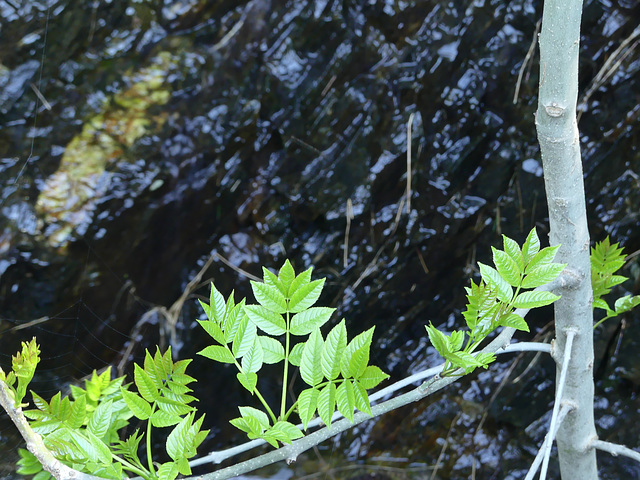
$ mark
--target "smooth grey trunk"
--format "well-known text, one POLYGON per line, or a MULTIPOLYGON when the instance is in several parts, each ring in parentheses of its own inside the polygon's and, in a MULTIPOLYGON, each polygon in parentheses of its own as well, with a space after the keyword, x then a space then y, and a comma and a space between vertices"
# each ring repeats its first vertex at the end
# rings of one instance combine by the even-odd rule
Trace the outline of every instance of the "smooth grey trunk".
POLYGON ((542 156, 550 222, 550 244, 562 244, 555 261, 568 264, 567 271, 573 280, 558 291, 563 297, 555 303, 556 340, 553 350, 559 366, 562 362, 562 354, 569 329, 576 332, 562 401, 574 407, 561 424, 557 436, 557 443, 562 480, 591 480, 598 479, 595 450, 588 445, 596 435, 593 413, 594 386, 593 381, 593 329, 592 290, 590 278, 589 237, 587 221, 582 167, 576 114, 580 28, 582 0, 545 0, 540 38, 540 80, 538 109, 536 115, 536 125, 542 156))

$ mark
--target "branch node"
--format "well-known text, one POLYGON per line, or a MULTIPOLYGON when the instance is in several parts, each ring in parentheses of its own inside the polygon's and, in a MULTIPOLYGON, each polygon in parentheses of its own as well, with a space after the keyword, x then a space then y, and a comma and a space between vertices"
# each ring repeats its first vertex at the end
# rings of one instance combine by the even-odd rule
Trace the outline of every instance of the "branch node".
POLYGON ((544 105, 545 112, 551 117, 557 118, 563 116, 566 110, 566 108, 561 106, 557 103, 555 102, 550 103, 552 104, 544 105))

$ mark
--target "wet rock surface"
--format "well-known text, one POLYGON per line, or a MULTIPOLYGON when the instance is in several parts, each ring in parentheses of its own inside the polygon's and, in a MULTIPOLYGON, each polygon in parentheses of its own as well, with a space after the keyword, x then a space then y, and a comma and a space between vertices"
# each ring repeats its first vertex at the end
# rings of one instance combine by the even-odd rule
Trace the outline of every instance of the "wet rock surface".
MULTIPOLYGON (((511 101, 541 13, 541 2, 487 0, 470 2, 289 0, 140 2, 120 0, 93 3, 29 1, 0 3, 0 328, 5 355, 15 350, 21 339, 47 335, 40 385, 61 384, 110 363, 128 368, 153 344, 170 344, 181 357, 191 357, 207 343, 194 321, 200 313, 191 298, 171 321, 161 314, 143 315, 157 304, 169 308, 208 258, 216 253, 233 265, 259 276, 261 265, 277 268, 289 257, 298 270, 313 266, 316 275, 328 277, 323 301, 338 308, 335 319, 345 317, 353 334, 377 324, 374 361, 397 379, 438 362, 422 327, 429 321, 448 329, 461 324, 465 284, 504 233, 520 241, 534 225, 544 239, 547 225, 541 166, 533 121, 539 68, 536 58, 524 66, 516 104, 511 101), (411 203, 407 209, 407 124, 412 114, 411 203), (60 362, 54 352, 69 352, 69 338, 80 346, 60 362), (14 329, 41 318, 49 319, 31 328, 14 329)), ((425 478, 436 464, 441 478, 522 478, 546 430, 553 391, 553 363, 527 355, 512 370, 509 358, 428 400, 368 423, 326 445, 293 467, 297 477, 335 466, 335 478, 425 478)), ((635 30, 640 9, 635 2, 585 2, 580 87, 584 104, 580 124, 591 233, 595 240, 609 234, 631 253, 640 250, 638 120, 640 52, 629 41, 621 65, 598 87, 597 72, 635 30)), ((638 314, 597 330, 597 418, 601 438, 637 446, 637 435, 626 427, 638 421, 638 374, 634 361, 638 314)), ((242 440, 227 423, 237 404, 251 401, 234 387, 234 373, 196 358, 194 371, 203 372, 197 392, 214 432, 202 451, 242 440)), ((250 295, 248 281, 239 271, 218 259, 206 273, 225 294, 250 295)), ((638 475, 637 465, 602 455, 602 479, 638 475)), ((532 333, 521 340, 549 334, 550 311, 531 318, 532 333)), ((636 279, 624 286, 637 295, 640 275, 637 256, 624 273, 636 279)))

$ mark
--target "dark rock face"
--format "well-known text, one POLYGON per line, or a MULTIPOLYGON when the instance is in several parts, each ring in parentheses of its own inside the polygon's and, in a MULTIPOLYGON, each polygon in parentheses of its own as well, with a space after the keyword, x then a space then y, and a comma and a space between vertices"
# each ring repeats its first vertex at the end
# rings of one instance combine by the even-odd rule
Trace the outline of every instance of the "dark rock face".
MULTIPOLYGON (((323 302, 337 308, 336 321, 344 316, 353 335, 376 324, 376 362, 397 378, 439 361, 425 338, 424 323, 461 327, 465 286, 477 260, 489 261, 491 245, 501 243, 500 232, 521 241, 534 225, 544 239, 546 208, 533 116, 539 68, 536 54, 518 79, 541 13, 541 2, 492 0, 468 2, 291 0, 134 2, 32 2, 0 2, 0 311, 3 351, 12 352, 22 338, 46 336, 45 357, 64 351, 60 373, 42 375, 60 385, 108 363, 127 365, 158 342, 189 358, 207 343, 193 319, 201 314, 190 299, 173 325, 161 315, 142 316, 154 305, 170 307, 209 256, 217 253, 233 265, 259 276, 261 264, 276 270, 289 257, 299 271, 313 265, 316 276, 328 277, 323 302), (407 124, 411 115, 411 210, 407 210, 407 124), (50 320, 30 329, 8 330, 42 316, 50 320), (134 341, 130 359, 124 346, 134 341), (48 100, 45 109, 35 90, 48 100)), ((340 459, 363 460, 388 453, 434 465, 451 423, 456 421, 441 467, 442 478, 469 477, 474 460, 478 478, 519 478, 547 424, 537 423, 552 399, 551 363, 535 363, 531 374, 489 404, 491 393, 506 373, 508 362, 465 381, 427 403, 403 410, 343 437, 334 446, 340 459), (485 406, 489 415, 482 430, 475 431, 485 406)), ((631 253, 640 249, 638 102, 640 93, 638 52, 630 41, 620 67, 595 90, 597 73, 636 27, 640 7, 634 2, 589 2, 584 9, 581 81, 584 103, 580 122, 592 237, 597 240, 609 234, 631 253)), ((627 326, 619 332, 613 324, 598 333, 602 399, 598 403, 601 436, 635 445, 622 426, 637 417, 637 374, 614 371, 624 365, 637 327, 627 326)), ((233 389, 234 373, 197 359, 200 399, 233 389)), ((208 420, 219 429, 204 450, 237 440, 227 425, 237 404, 251 401, 238 392, 223 401, 230 409, 211 408, 208 420)), ((251 295, 247 278, 218 260, 206 274, 224 294, 251 295)), ((604 479, 635 471, 623 461, 604 459, 604 479)), ((544 335, 549 313, 531 319, 533 330, 544 335)))

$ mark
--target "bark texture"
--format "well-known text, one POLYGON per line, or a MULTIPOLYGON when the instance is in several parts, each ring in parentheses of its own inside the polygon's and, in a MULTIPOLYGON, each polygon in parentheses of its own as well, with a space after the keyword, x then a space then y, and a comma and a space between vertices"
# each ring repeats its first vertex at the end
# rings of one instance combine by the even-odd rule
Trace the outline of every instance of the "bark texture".
POLYGON ((593 413, 594 386, 593 379, 593 318, 590 274, 589 241, 582 167, 576 114, 580 28, 582 0, 545 0, 540 41, 540 78, 539 101, 536 117, 536 126, 541 149, 550 222, 550 244, 562 244, 555 261, 566 263, 570 280, 560 288, 561 299, 555 303, 556 337, 554 351, 559 370, 568 330, 576 330, 562 403, 571 403, 575 408, 562 423, 558 432, 557 440, 562 480, 588 480, 597 479, 596 451, 588 445, 596 434, 593 413))

